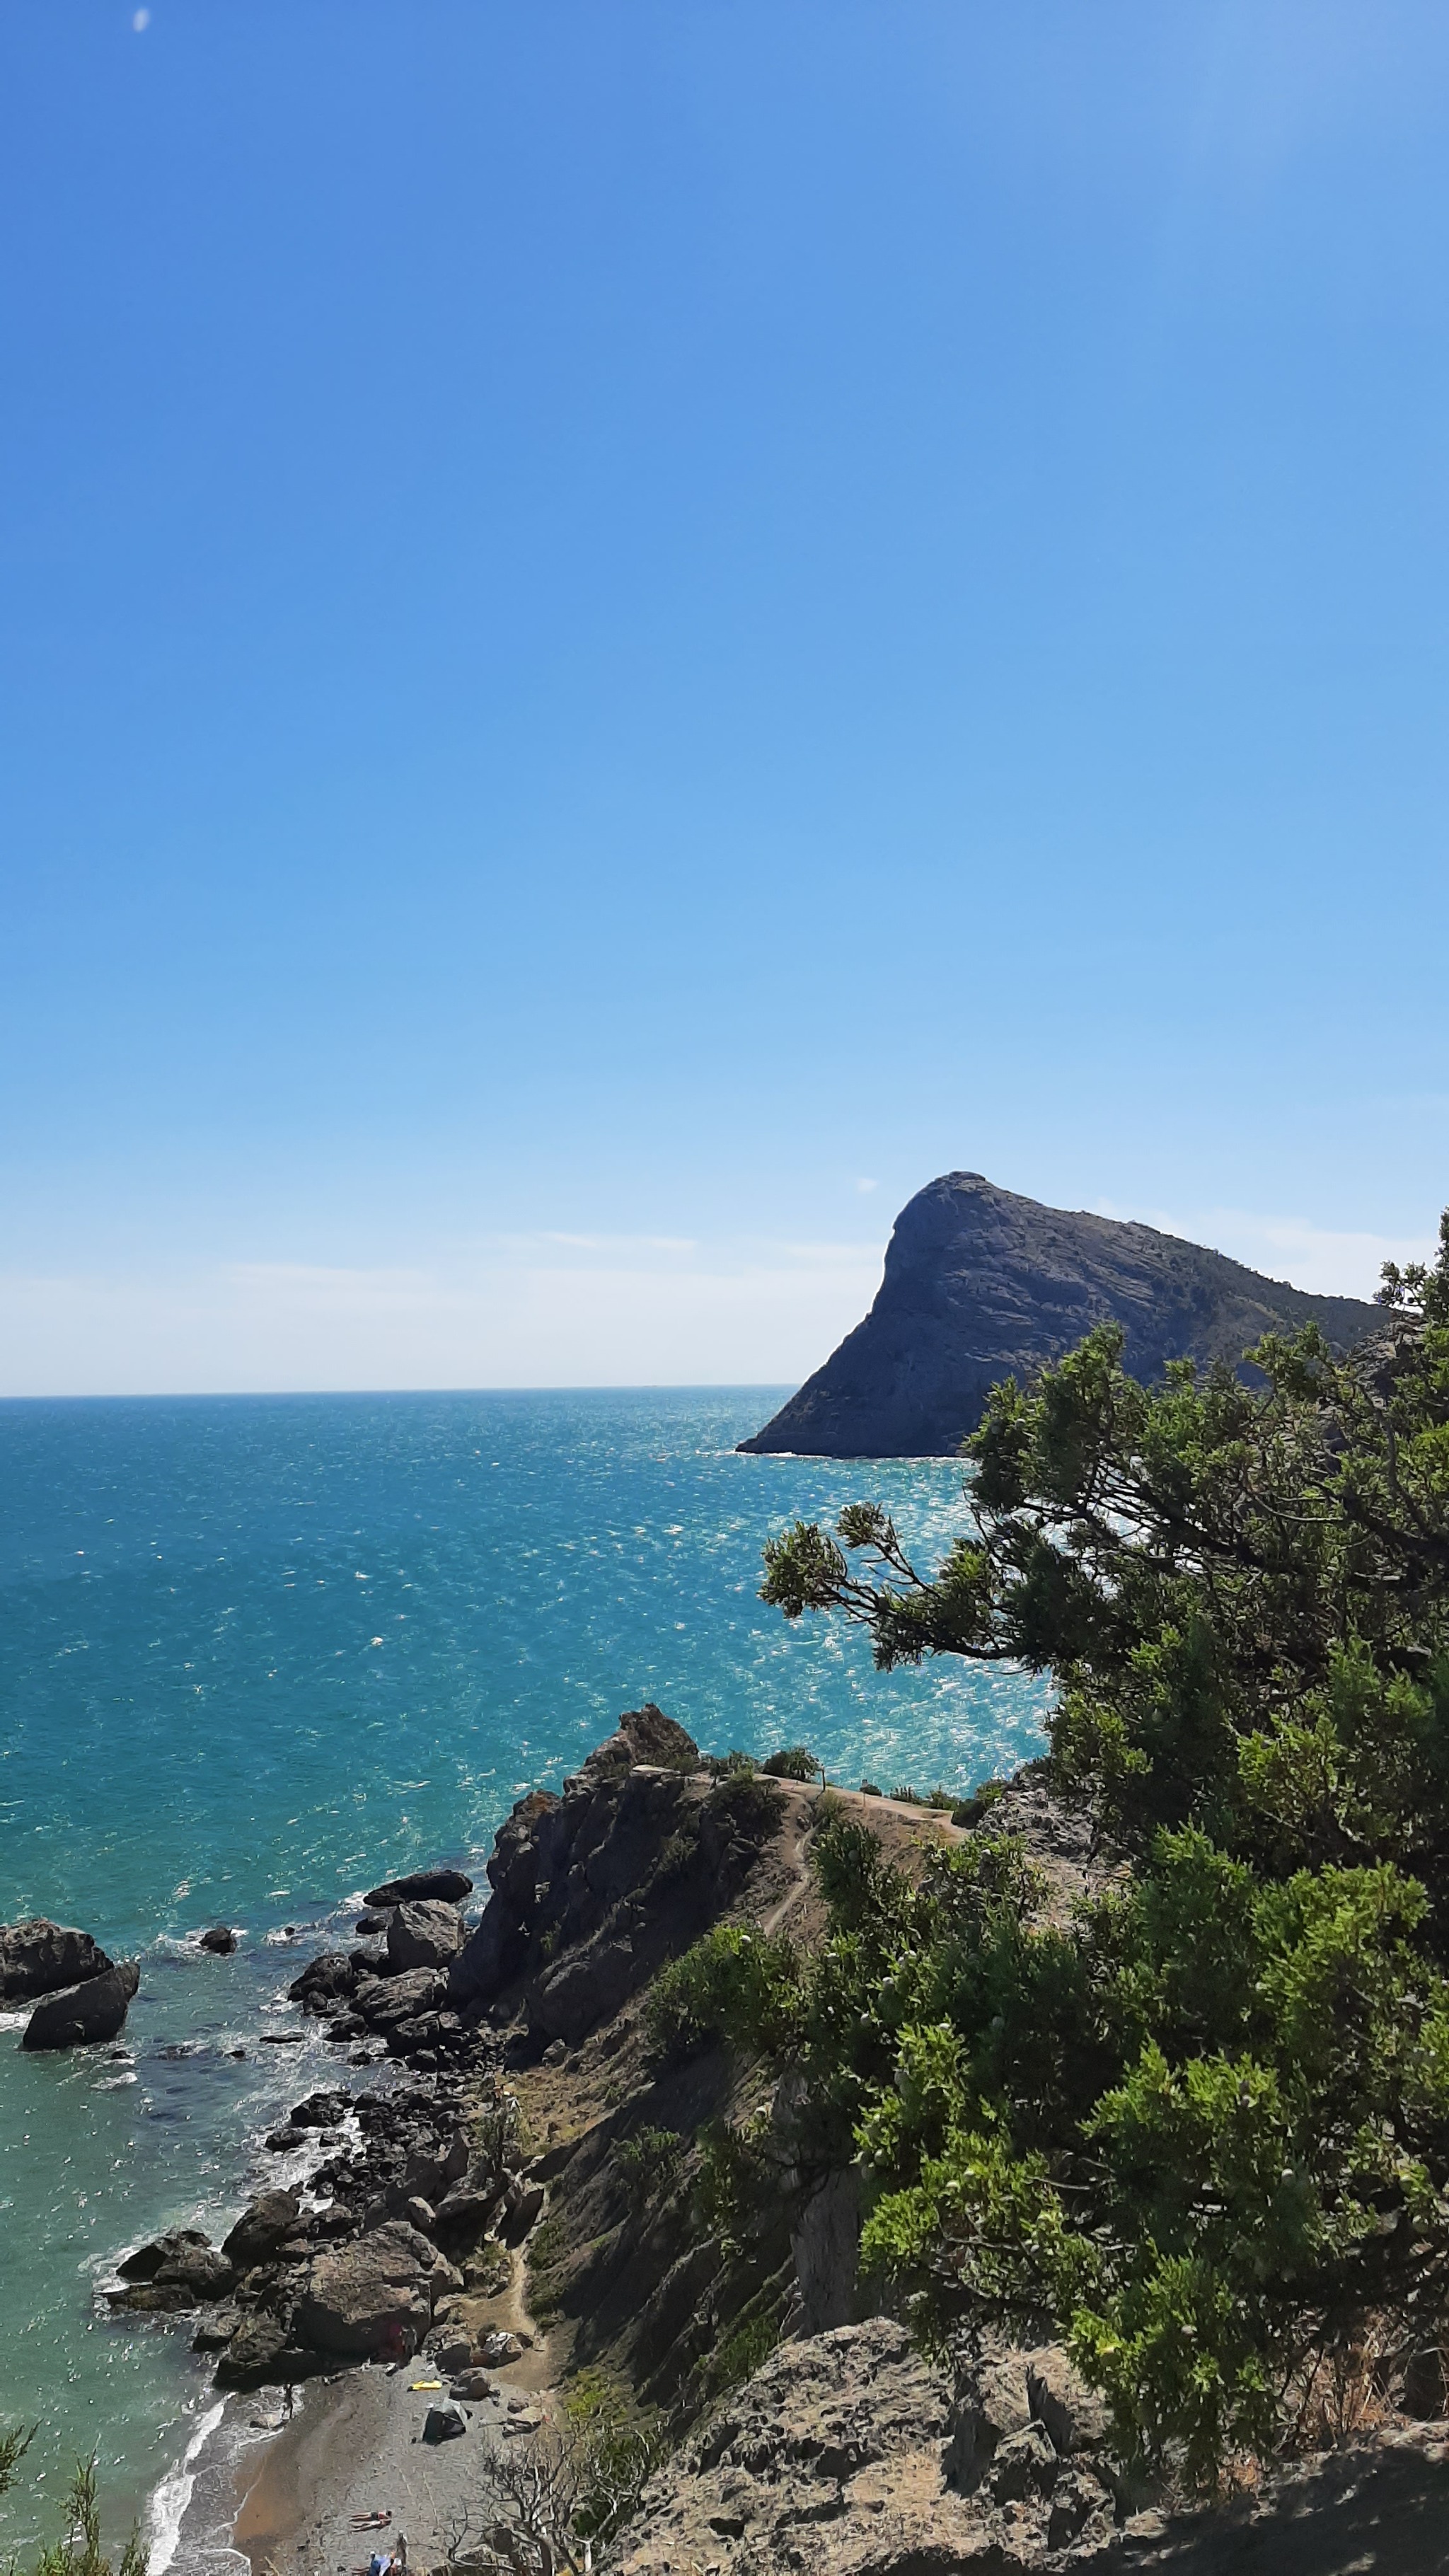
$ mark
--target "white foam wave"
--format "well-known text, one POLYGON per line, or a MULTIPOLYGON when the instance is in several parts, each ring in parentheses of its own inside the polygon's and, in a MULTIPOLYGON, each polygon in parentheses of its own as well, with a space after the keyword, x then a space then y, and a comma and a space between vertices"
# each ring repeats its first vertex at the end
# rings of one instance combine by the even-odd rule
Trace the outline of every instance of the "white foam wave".
POLYGON ((160 2481, 149 2502, 147 2513, 147 2576, 162 2576, 176 2555, 183 2519, 194 2489, 198 2456, 225 2414, 225 2399, 219 2400, 205 2412, 178 2465, 160 2481))

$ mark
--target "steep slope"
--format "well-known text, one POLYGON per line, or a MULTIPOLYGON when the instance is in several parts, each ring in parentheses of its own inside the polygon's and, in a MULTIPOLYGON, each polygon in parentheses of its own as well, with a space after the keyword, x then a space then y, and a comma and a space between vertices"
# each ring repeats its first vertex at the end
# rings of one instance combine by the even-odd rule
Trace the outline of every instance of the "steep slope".
POLYGON ((1268 1330, 1294 1331, 1312 1319, 1337 1348, 1360 1342, 1384 1320, 1369 1302, 1303 1293, 1210 1250, 1142 1225, 1052 1209, 997 1187, 978 1174, 957 1172, 931 1182, 901 1211, 888 1248, 882 1286, 868 1315, 802 1388, 742 1450, 847 1457, 952 1454, 979 1421, 990 1386, 1010 1374, 1025 1382, 1107 1316, 1125 1326, 1127 1366, 1141 1381, 1153 1380, 1170 1357, 1241 1364, 1244 1351, 1268 1330))

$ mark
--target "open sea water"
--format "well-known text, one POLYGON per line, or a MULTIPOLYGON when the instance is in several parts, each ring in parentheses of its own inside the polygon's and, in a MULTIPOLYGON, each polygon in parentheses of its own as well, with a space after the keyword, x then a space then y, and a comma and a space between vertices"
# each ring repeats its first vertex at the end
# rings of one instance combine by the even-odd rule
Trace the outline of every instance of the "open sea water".
POLYGON ((165 2225, 200 2224, 218 2239, 252 2190, 290 2175, 260 2143, 288 2105, 341 2063, 284 2000, 303 1957, 346 1930, 367 1885, 436 1858, 481 1866, 498 1822, 529 1786, 561 1782, 626 1709, 652 1697, 713 1752, 807 1742, 837 1779, 966 1789, 1041 1749, 1042 1687, 1007 1669, 944 1664, 881 1677, 860 1634, 818 1619, 791 1627, 756 1598, 763 1539, 796 1515, 824 1517, 859 1495, 887 1501, 909 1543, 930 1561, 960 1521, 960 1471, 947 1461, 847 1463, 734 1455, 784 1389, 0 1403, 0 1921, 41 1913, 91 1929, 113 1955, 140 1956, 143 1985, 118 2048, 25 2057, 19 2015, 0 2018, 0 2421, 38 2425, 22 2491, 0 2506, 0 2554, 57 2532, 62 2491, 77 2454, 97 2453, 109 2539, 142 2518, 156 2570, 166 2564, 215 2400, 187 2329, 113 2320, 99 2295, 120 2254, 165 2225), (199 1953, 196 1935, 219 1919, 243 1934, 231 1959, 199 1953))

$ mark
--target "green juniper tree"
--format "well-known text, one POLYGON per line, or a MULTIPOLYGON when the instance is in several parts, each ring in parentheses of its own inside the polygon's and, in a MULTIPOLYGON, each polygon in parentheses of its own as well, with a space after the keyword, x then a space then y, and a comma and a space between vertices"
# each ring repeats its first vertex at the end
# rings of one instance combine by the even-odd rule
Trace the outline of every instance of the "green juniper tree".
MULTIPOLYGON (((111 2560, 102 2552, 95 2462, 78 2462, 65 2502, 63 2535, 37 2554, 29 2576, 113 2576, 111 2560)), ((0 2435, 0 2499, 17 2484, 20 2467, 34 2437, 34 2428, 14 2427, 0 2435)), ((138 2530, 133 2530, 115 2567, 114 2576, 145 2576, 146 2558, 138 2530)), ((18 2576, 18 2564, 12 2556, 8 2576, 18 2576)))
MULTIPOLYGON (((831 1929, 820 1954, 772 1984, 768 2042, 803 2059, 810 2124, 821 2155, 859 2158, 870 2200, 863 2255, 908 2286, 928 2321, 970 2312, 1054 2318, 1139 2451, 1211 2476, 1230 2449, 1271 2447, 1318 2372, 1342 2369, 1370 2331, 1408 2356, 1449 2342, 1449 1216, 1435 1265, 1385 1271, 1383 1344, 1339 1359, 1314 1330, 1257 1348, 1258 1384, 1178 1363, 1149 1391, 1124 1374, 1119 1331, 1102 1325, 1030 1392, 998 1387, 969 1451, 965 1530, 934 1574, 918 1571, 883 1510, 853 1505, 830 1532, 802 1522, 767 1546, 763 1597, 791 1617, 832 1610, 867 1626, 882 1668, 940 1653, 1017 1661, 1053 1680, 1049 1768, 1089 1801, 1115 1877, 1066 1919, 1053 1919, 1019 1845, 986 1827, 908 1882, 860 1825, 838 1818, 817 1839, 831 1929)), ((741 2032, 738 1966, 720 1953, 699 1982, 696 2016, 741 2032)))

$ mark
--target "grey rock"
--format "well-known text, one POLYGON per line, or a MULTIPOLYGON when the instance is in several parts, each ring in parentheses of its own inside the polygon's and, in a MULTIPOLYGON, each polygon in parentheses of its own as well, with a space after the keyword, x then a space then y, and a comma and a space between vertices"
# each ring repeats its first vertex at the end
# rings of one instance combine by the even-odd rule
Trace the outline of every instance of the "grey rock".
POLYGON ((449 2242, 474 2243, 485 2233, 501 2203, 502 2193, 497 2185, 477 2188, 459 2184, 448 2191, 437 2205, 434 2216, 434 2225, 439 2236, 449 2242))
MULTIPOLYGON (((236 2285, 236 2270, 223 2254, 206 2246, 183 2245, 169 2252, 151 2275, 131 2281, 125 2289, 108 2294, 111 2306, 142 2311, 177 2312, 228 2296, 236 2285)), ((142 2249, 147 2255, 158 2249, 142 2249)))
POLYGON ((230 2344, 241 2329, 245 2321, 242 2310, 234 2306, 224 2305, 212 2310, 199 2322, 191 2339, 191 2349, 205 2353, 221 2352, 230 2344))
POLYGON ((1026 2365, 1026 2386, 1032 2414, 1045 2428, 1056 2451, 1064 2454, 1099 2449, 1110 2442, 1112 2434, 1111 2412, 1102 2396, 1091 2388, 1060 2347, 1051 2345, 1029 2354, 1026 2365))
POLYGON ((1005 2438, 997 2447, 986 2480, 991 2497, 997 2504, 1021 2500, 1031 2495, 1048 2495, 1055 2483, 1058 2465, 1056 2450, 1043 2424, 1034 2420, 1005 2438))
POLYGON ((219 2387, 252 2387, 265 2384, 286 2385, 310 2375, 321 2367, 317 2353, 297 2339, 289 2324, 263 2311, 249 2315, 220 2355, 216 2375, 219 2387))
POLYGON ((575 2043, 616 2012, 633 1990, 641 1969, 631 1941, 611 1936, 563 1959, 541 1979, 529 2002, 532 2028, 547 2037, 575 2043))
POLYGON ((546 2198, 545 2186, 541 2183, 516 2181, 509 2186, 504 2198, 504 2217, 501 2230, 506 2242, 516 2247, 531 2230, 541 2216, 546 2198))
POLYGON ((140 1982, 139 1964, 126 1960, 63 1990, 49 1994, 38 2004, 23 2034, 22 2045, 26 2050, 50 2050, 114 2039, 120 2032, 140 1982))
POLYGON ((447 1979, 435 1969, 421 1968, 392 1977, 360 1982, 354 2000, 354 2009, 370 2028, 384 2031, 424 2016, 438 2007, 447 1991, 447 1979))
POLYGON ((311 2094, 292 2108, 289 2116, 292 2126, 302 2129, 323 2129, 337 2126, 344 2120, 349 2104, 349 2096, 341 2090, 321 2089, 311 2094))
POLYGON ((990 1386, 1010 1376, 1026 1384, 1104 1318, 1124 1325, 1126 1368, 1145 1383, 1158 1377, 1169 1357, 1241 1366, 1244 1351, 1268 1330, 1291 1331, 1313 1320, 1339 1349, 1383 1331, 1383 1310, 1355 1299, 1313 1295, 1266 1278, 1214 1251, 1141 1225, 1057 1210, 998 1188, 976 1173, 954 1172, 927 1185, 900 1213, 888 1248, 882 1286, 868 1315, 829 1359, 743 1449, 846 1457, 951 1454, 980 1421, 990 1386))
POLYGON ((440 2259, 434 2246, 409 2225, 394 2221, 314 2260, 295 2313, 298 2330, 310 2345, 324 2354, 370 2359, 399 2351, 416 2352, 432 2321, 435 2269, 440 2259))
POLYGON ((358 1971, 345 1953, 325 1951, 309 1962, 288 1988, 288 1998, 312 2013, 327 2014, 337 2002, 350 1998, 358 1979, 358 1971))
POLYGON ((228 1955, 236 1951, 238 1945, 236 1933, 229 1926, 217 1924, 204 1931, 200 1937, 199 1947, 202 1951, 215 1955, 228 1955))
POLYGON ((439 1969, 448 1967, 464 1945, 464 1927, 455 1907, 439 1901, 420 1900, 399 1903, 391 1913, 387 1933, 387 1951, 390 1970, 400 1972, 423 1968, 439 1969))
POLYGON ((265 2192, 249 2205, 223 2241, 221 2251, 240 2273, 269 2260, 297 2227, 301 2206, 300 2194, 292 2190, 265 2192))
POLYGON ((473 1892, 474 1880, 454 1869, 442 1867, 416 1871, 382 1884, 366 1893, 364 1901, 367 1908, 387 1908, 422 1900, 438 1900, 457 1904, 473 1892))
POLYGON ((944 2457, 945 2474, 964 2492, 972 2492, 985 2475, 1000 2445, 1027 2429, 1032 2420, 1024 2356, 1011 2351, 985 2355, 968 2350, 957 2358, 948 2443, 944 2457))
POLYGON ((11 2007, 79 1984, 108 1972, 114 1964, 88 1932, 58 1925, 45 1918, 33 1918, 0 1928, 0 2006, 11 2007))
POLYGON ((154 2278, 168 2262, 191 2253, 210 2249, 210 2238, 201 2230, 181 2229, 168 2232, 156 2240, 146 2243, 118 2263, 116 2267, 120 2279, 132 2282, 148 2281, 154 2278))

